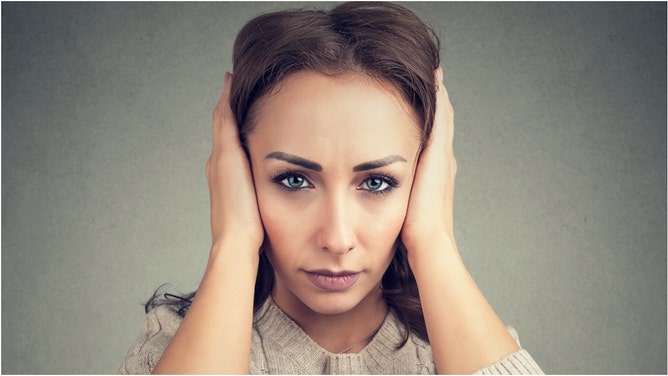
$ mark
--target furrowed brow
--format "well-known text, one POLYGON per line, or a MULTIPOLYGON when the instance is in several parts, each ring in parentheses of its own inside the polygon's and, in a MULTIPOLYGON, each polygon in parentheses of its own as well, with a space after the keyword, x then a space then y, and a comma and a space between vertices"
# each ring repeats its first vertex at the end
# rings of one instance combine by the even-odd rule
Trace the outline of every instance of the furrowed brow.
POLYGON ((356 166, 353 169, 354 172, 358 172, 376 169, 389 165, 396 162, 406 162, 406 159, 401 156, 397 155, 391 155, 384 158, 376 160, 363 163, 356 166))
POLYGON ((282 152, 272 152, 265 157, 265 159, 275 159, 287 162, 296 165, 300 166, 307 169, 317 171, 319 172, 323 170, 322 166, 317 163, 297 156, 282 152))

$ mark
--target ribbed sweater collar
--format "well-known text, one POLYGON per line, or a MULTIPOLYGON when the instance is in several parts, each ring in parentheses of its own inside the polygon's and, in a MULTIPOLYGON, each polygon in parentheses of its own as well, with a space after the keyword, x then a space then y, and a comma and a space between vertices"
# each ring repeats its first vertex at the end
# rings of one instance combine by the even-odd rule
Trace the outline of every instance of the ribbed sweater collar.
MULTIPOLYGON (((262 307, 257 313, 254 325, 262 340, 267 358, 284 359, 289 360, 293 367, 297 367, 306 373, 351 373, 360 374, 369 372, 390 374, 395 372, 394 361, 398 352, 407 348, 396 350, 396 346, 400 343, 403 337, 403 328, 393 312, 389 312, 376 335, 372 338, 371 342, 358 353, 348 354, 334 354, 322 348, 314 341, 284 312, 269 297, 262 307)), ((283 373, 278 368, 275 373, 283 373)))

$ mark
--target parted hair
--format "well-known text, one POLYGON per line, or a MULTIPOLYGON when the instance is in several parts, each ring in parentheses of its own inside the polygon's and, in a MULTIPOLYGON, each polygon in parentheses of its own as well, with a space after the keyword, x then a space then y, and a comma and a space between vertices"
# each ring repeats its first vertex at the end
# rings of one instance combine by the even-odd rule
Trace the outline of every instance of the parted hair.
MULTIPOLYGON (((245 148, 246 137, 253 128, 255 117, 265 97, 278 87, 291 74, 302 71, 310 71, 332 76, 357 73, 391 85, 411 107, 416 117, 424 146, 428 140, 433 125, 436 103, 435 69, 440 65, 439 54, 440 42, 433 30, 411 11, 396 4, 376 2, 362 3, 351 2, 342 4, 329 11, 311 10, 287 10, 263 14, 249 21, 240 31, 234 43, 233 60, 233 78, 230 93, 230 105, 238 126, 241 141, 245 148)), ((405 345, 411 331, 428 341, 416 280, 408 264, 406 247, 398 240, 391 264, 382 277, 382 291, 388 305, 404 325, 404 339, 397 347, 405 345)), ((274 285, 274 271, 264 252, 261 252, 254 294, 254 309, 259 309, 271 293, 274 285)), ((146 312, 158 305, 169 304, 182 316, 186 314, 195 293, 182 296, 167 294, 160 296, 157 290, 145 306, 146 312)))

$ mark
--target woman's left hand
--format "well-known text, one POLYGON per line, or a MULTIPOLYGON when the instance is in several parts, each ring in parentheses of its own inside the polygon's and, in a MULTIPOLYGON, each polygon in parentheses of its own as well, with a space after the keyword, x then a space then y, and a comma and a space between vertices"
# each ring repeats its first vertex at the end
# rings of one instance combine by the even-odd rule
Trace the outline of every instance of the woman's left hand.
POLYGON ((454 243, 453 222, 453 208, 455 177, 457 168, 453 150, 454 120, 454 113, 443 80, 442 68, 438 68, 435 72, 437 88, 437 100, 433 128, 428 142, 419 159, 412 187, 407 213, 401 233, 401 238, 409 252, 409 258, 413 258, 411 252, 418 249, 429 249, 429 246, 423 247, 419 242, 426 242, 438 235, 441 239, 444 235, 454 243))
POLYGON ((408 259, 415 276, 430 343, 438 372, 462 374, 479 370, 520 349, 484 297, 463 264, 454 239, 453 226, 453 206, 456 165, 453 150, 454 115, 447 92, 442 82, 442 72, 440 68, 435 72, 438 84, 436 114, 430 139, 418 162, 401 237, 408 251, 408 259))

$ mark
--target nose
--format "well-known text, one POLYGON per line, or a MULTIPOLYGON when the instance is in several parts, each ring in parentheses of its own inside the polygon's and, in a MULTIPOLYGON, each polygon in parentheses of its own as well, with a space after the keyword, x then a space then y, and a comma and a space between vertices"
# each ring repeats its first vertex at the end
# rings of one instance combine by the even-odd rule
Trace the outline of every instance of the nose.
POLYGON ((342 194, 339 194, 334 197, 329 197, 322 209, 321 221, 317 238, 318 246, 323 250, 335 254, 342 255, 354 249, 357 241, 354 226, 354 213, 353 203, 342 194))

